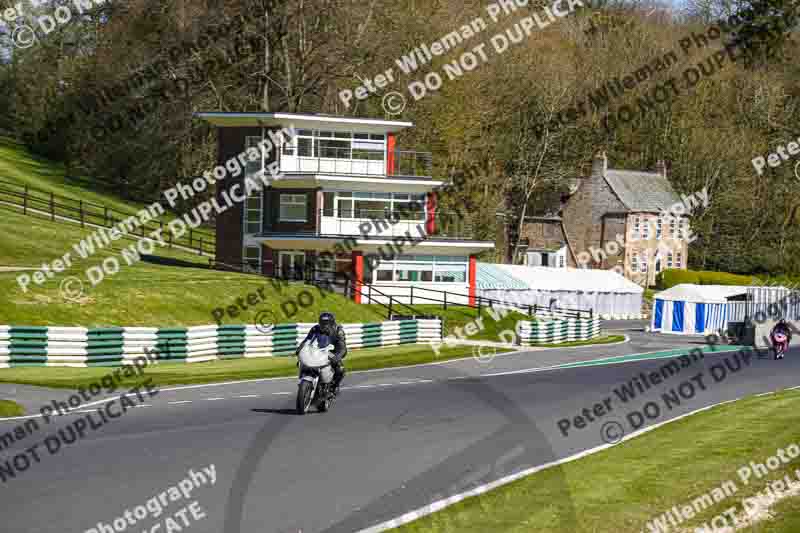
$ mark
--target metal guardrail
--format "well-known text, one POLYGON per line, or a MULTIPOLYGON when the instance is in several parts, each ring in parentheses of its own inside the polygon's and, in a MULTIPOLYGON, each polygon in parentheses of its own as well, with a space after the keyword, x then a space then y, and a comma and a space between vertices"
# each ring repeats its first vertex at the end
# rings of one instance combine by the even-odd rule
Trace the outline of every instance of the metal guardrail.
MULTIPOLYGON (((57 222, 61 219, 68 219, 73 222, 80 223, 81 227, 88 225, 112 227, 131 217, 138 217, 135 213, 122 211, 100 204, 55 194, 52 192, 0 180, 0 201, 20 207, 24 215, 31 215, 34 211, 43 213, 50 216, 51 221, 57 222)), ((179 246, 196 251, 200 254, 215 252, 216 235, 191 229, 188 229, 187 235, 174 239, 171 231, 164 231, 169 221, 153 220, 138 225, 136 236, 143 237, 160 228, 168 246, 179 246)))
MULTIPOLYGON (((747 291, 746 301, 736 303, 737 316, 743 315, 743 319, 737 321, 759 321, 766 317, 778 319, 782 318, 793 321, 800 320, 800 291, 794 288, 782 287, 768 287, 750 287, 747 291), (740 306, 744 306, 744 312, 738 310, 740 306)), ((732 321, 730 317, 733 302, 728 302, 729 321, 732 321)))

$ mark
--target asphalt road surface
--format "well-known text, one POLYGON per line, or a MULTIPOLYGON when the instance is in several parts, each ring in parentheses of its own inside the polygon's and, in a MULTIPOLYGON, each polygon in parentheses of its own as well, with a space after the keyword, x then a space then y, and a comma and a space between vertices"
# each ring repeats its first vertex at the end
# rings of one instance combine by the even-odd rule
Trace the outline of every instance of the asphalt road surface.
MULTIPOLYGON (((643 428, 715 403, 800 385, 800 353, 790 352, 784 361, 754 358, 744 361, 733 352, 709 354, 665 375, 663 368, 672 358, 627 361, 556 368, 549 367, 600 358, 701 346, 702 339, 628 332, 631 342, 617 345, 538 351, 499 356, 485 363, 470 359, 439 364, 348 374, 342 395, 328 414, 294 415, 296 380, 282 379, 164 389, 138 406, 68 444, 51 454, 43 441, 60 429, 69 437, 67 426, 86 413, 66 414, 25 433, 13 431, 26 420, 1 421, 0 432, 16 434, 16 442, 3 445, 0 462, 12 461, 36 443, 40 461, 15 459, 24 470, 0 484, 3 533, 128 531, 143 532, 346 532, 362 530, 469 488, 609 442, 637 429, 643 405, 650 401, 661 409, 657 415, 641 421, 643 428), (635 389, 634 377, 653 372, 663 376, 661 383, 623 401, 618 394, 623 384, 635 389), (672 392, 679 402, 666 405, 661 394, 672 392), (213 465, 214 476, 197 474, 213 465)), ((27 390, 26 403, 64 398, 68 391, 27 390)), ((561 518, 564 532, 579 518, 567 513, 561 518)))

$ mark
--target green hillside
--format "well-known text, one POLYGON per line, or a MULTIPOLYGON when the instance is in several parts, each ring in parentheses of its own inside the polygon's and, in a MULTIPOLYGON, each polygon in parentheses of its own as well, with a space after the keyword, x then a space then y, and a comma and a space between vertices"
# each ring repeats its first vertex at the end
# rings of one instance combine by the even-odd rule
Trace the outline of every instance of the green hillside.
POLYGON ((42 158, 28 152, 23 145, 7 137, 0 136, 0 181, 36 188, 49 193, 81 199, 86 202, 101 204, 120 211, 135 211, 144 207, 145 202, 139 203, 122 199, 111 190, 103 191, 103 184, 95 182, 85 177, 74 176, 68 175, 63 164, 42 158))

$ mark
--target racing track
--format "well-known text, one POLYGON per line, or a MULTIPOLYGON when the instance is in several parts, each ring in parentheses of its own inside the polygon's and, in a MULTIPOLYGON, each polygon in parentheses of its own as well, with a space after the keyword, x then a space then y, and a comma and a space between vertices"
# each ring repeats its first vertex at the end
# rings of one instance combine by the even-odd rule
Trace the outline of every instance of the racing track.
MULTIPOLYGON (((505 355, 485 365, 471 359, 441 364, 348 374, 343 394, 330 413, 293 416, 295 379, 280 379, 164 390, 139 407, 50 457, 45 451, 40 463, 0 485, 4 533, 85 532, 101 521, 107 523, 183 479, 189 470, 215 464, 217 484, 198 488, 192 495, 208 516, 181 529, 192 533, 277 532, 349 532, 364 529, 447 496, 512 473, 604 444, 600 428, 607 422, 619 422, 626 433, 631 430, 624 416, 645 399, 622 404, 611 391, 640 373, 658 370, 670 359, 537 371, 524 370, 580 360, 700 345, 701 340, 630 333, 631 342, 614 346, 565 349, 505 355), (572 416, 612 396, 612 412, 564 438, 556 425, 559 419, 572 416)), ((702 390, 652 423, 727 400, 800 385, 798 350, 792 350, 784 361, 757 360, 702 390)), ((658 399, 663 392, 733 355, 708 355, 644 395, 646 400, 658 399)), ((74 415, 67 415, 0 453, 2 463, 70 421, 74 415)), ((171 504, 159 519, 149 517, 123 530, 144 532, 188 502, 171 504)), ((0 430, 5 433, 23 421, 0 421, 0 430)), ((63 399, 66 391, 51 391, 40 400, 63 399)), ((575 517, 564 516, 565 531, 575 517)))

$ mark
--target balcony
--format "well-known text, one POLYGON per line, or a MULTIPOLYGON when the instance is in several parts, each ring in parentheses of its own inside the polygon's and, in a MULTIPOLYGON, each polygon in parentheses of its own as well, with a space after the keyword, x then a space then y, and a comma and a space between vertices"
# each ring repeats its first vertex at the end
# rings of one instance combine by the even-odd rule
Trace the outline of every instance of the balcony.
POLYGON ((316 157, 296 155, 295 150, 285 149, 280 157, 280 171, 285 174, 326 174, 395 178, 432 179, 432 154, 428 152, 404 151, 378 151, 353 148, 324 147, 316 157))
MULTIPOLYGON (((408 219, 394 220, 391 212, 380 210, 353 210, 346 213, 340 213, 333 209, 323 209, 316 213, 317 219, 316 230, 308 231, 293 231, 290 235, 301 237, 335 237, 362 236, 370 239, 395 237, 405 235, 407 231, 415 239, 427 234, 427 239, 446 240, 476 240, 472 222, 455 213, 445 212, 437 212, 433 215, 422 213, 407 214, 408 219), (420 226, 424 229, 421 236, 420 226)), ((284 233, 279 231, 266 231, 263 235, 275 236, 284 233)))

